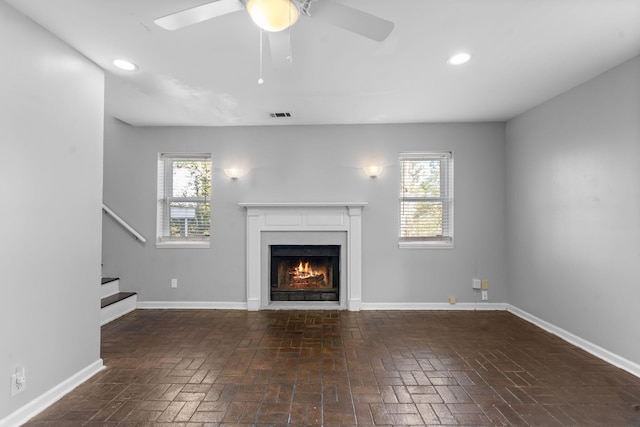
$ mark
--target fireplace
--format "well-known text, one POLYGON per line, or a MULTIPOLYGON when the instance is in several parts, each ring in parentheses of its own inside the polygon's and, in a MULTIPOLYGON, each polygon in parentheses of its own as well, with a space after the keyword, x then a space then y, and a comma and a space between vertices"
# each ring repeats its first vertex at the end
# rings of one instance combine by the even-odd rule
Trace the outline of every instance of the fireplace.
POLYGON ((270 301, 339 301, 340 275, 339 271, 340 261, 340 245, 270 245, 270 301))
MULTIPOLYGON (((246 208, 247 250, 246 254, 247 272, 247 309, 251 311, 263 309, 281 309, 322 310, 345 309, 356 311, 360 309, 362 288, 361 279, 361 214, 366 202, 321 202, 291 203, 283 202, 265 203, 261 202, 251 203, 244 202, 239 204, 246 208), (327 245, 339 247, 336 264, 331 264, 330 273, 310 273, 308 278, 321 279, 320 274, 331 277, 323 287, 318 287, 319 300, 312 300, 314 292, 307 290, 303 300, 296 300, 292 298, 303 298, 289 290, 286 298, 282 295, 276 295, 281 301, 272 299, 271 291, 273 283, 271 275, 277 268, 271 268, 271 257, 272 247, 277 245, 314 247, 327 245)), ((290 256, 295 258, 286 269, 288 271, 295 267, 300 267, 300 254, 290 255, 286 253, 282 256, 290 256)), ((304 284, 303 275, 299 275, 297 285, 304 284)))

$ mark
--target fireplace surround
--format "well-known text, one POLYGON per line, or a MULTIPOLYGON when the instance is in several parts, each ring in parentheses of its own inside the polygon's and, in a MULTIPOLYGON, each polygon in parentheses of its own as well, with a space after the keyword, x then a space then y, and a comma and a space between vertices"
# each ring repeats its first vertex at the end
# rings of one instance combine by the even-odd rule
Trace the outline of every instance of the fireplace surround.
POLYGON ((251 311, 263 309, 344 309, 355 311, 360 310, 361 298, 361 214, 366 202, 315 202, 311 203, 240 203, 246 210, 246 226, 247 250, 246 254, 247 278, 247 308, 251 311), (316 300, 312 297, 307 300, 292 301, 288 298, 271 298, 271 264, 270 253, 273 246, 298 246, 308 246, 326 245, 339 247, 338 263, 339 267, 338 279, 340 284, 336 294, 337 301, 325 296, 325 300, 316 300))

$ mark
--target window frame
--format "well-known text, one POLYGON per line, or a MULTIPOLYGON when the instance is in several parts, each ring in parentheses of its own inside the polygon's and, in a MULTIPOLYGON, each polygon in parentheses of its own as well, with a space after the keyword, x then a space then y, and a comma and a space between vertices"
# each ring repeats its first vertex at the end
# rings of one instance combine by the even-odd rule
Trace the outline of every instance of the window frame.
MULTIPOLYGON (((212 177, 212 158, 211 153, 176 153, 160 152, 157 158, 157 208, 156 241, 156 248, 197 249, 203 249, 210 248, 210 240, 211 234, 194 237, 178 237, 176 238, 168 236, 170 227, 170 203, 175 202, 200 203, 208 203, 211 208, 211 188, 208 197, 175 197, 172 195, 173 191, 173 167, 167 167, 167 164, 173 164, 174 161, 184 160, 205 161, 209 161, 209 180, 211 183, 212 177)), ((210 209, 209 224, 211 228, 211 211, 210 209)))
POLYGON ((398 248, 445 249, 454 248, 454 151, 425 151, 423 152, 405 152, 399 154, 400 172, 400 185, 398 215, 398 248), (402 237, 403 207, 405 202, 413 203, 418 202, 438 202, 442 202, 442 223, 443 231, 442 236, 432 236, 402 237), (405 162, 440 160, 440 197, 404 197, 404 175, 405 162))

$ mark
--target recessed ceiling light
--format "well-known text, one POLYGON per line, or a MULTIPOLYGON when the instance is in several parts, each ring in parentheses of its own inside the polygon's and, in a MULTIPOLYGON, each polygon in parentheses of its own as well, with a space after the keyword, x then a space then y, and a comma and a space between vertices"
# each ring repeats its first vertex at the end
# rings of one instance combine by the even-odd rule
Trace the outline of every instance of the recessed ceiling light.
POLYGON ((138 69, 137 65, 129 61, 122 59, 117 59, 113 61, 113 64, 120 69, 127 71, 134 71, 138 69))
POLYGON ((465 52, 461 52, 452 56, 448 59, 448 63, 451 65, 461 65, 469 61, 471 57, 471 55, 465 52))

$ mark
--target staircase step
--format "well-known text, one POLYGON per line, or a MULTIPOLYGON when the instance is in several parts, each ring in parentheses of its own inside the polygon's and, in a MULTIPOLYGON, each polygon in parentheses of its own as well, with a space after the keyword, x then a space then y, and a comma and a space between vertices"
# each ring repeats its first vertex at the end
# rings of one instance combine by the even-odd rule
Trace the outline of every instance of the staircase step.
POLYGON ((120 291, 119 286, 119 278, 107 277, 103 277, 101 280, 101 298, 105 298, 116 294, 120 291))
POLYGON ((101 299, 101 326, 106 324, 136 309, 137 307, 137 292, 119 292, 117 293, 101 299))
POLYGON ((108 306, 116 303, 130 297, 137 294, 135 293, 137 292, 118 292, 118 293, 101 299, 101 308, 104 308, 108 306))

